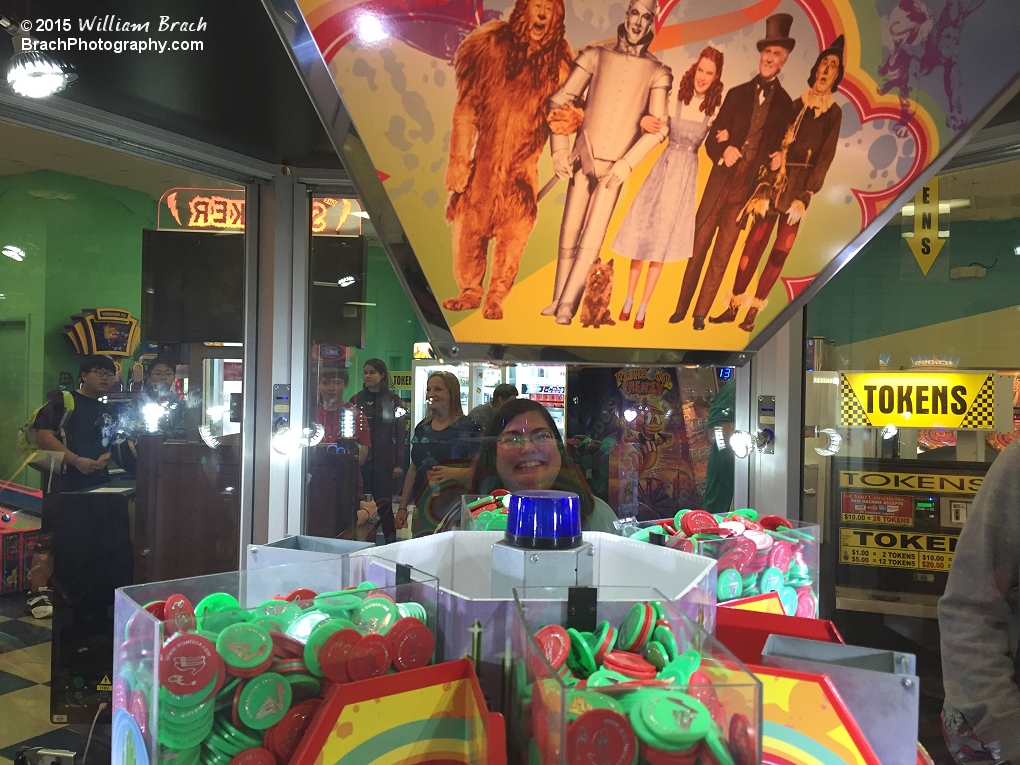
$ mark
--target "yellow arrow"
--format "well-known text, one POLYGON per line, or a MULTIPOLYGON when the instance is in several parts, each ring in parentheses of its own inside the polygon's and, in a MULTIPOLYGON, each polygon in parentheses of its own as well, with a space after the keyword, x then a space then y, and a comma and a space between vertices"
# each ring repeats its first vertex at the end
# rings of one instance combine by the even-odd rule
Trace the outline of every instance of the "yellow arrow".
POLYGON ((938 177, 933 177, 916 195, 914 201, 914 228, 912 233, 905 233, 904 236, 925 277, 946 242, 939 237, 938 221, 939 215, 939 184, 938 177))

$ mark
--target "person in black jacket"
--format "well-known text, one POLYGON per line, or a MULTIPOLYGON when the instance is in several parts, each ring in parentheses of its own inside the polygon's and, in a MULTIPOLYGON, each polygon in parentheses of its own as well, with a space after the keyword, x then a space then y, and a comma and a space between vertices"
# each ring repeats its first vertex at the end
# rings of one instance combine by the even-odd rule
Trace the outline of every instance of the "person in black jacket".
POLYGON ((714 164, 696 214, 693 255, 687 265, 675 313, 669 319, 670 323, 679 323, 685 319, 698 284, 709 248, 715 237, 715 244, 694 312, 694 330, 702 330, 719 288, 743 226, 741 213, 764 171, 773 165, 778 170, 780 144, 788 126, 791 98, 776 79, 796 42, 788 36, 794 19, 788 14, 776 14, 766 19, 766 36, 756 44, 760 53, 759 74, 750 81, 732 88, 726 95, 705 145, 706 151, 714 164))
POLYGON ((757 314, 767 303, 767 297, 777 281, 795 241, 813 195, 821 190, 838 145, 841 122, 841 109, 832 98, 843 76, 844 36, 840 35, 829 48, 821 52, 808 78, 809 89, 792 103, 791 122, 781 145, 781 163, 778 171, 769 173, 760 183, 745 209, 756 220, 746 240, 727 309, 721 315, 708 319, 713 324, 733 322, 745 301, 744 294, 752 279, 778 222, 778 234, 744 320, 739 326, 746 332, 752 332, 757 314))

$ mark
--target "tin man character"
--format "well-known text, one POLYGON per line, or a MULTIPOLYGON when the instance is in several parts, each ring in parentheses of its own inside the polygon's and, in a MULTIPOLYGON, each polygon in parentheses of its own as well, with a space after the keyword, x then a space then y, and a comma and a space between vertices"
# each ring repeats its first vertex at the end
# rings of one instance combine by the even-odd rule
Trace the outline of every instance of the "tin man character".
POLYGON ((668 136, 667 100, 672 84, 672 71, 647 50, 652 39, 656 7, 655 0, 630 0, 624 22, 619 28, 617 42, 585 47, 579 54, 565 83, 549 100, 550 118, 560 109, 573 106, 585 96, 584 114, 571 151, 567 135, 555 134, 551 137, 554 168, 559 177, 570 179, 561 227, 553 300, 541 314, 555 317, 558 324, 569 325, 578 309, 591 265, 598 260, 607 229, 625 180, 641 160, 668 136), (639 122, 645 114, 660 118, 663 124, 657 133, 643 133, 639 122))

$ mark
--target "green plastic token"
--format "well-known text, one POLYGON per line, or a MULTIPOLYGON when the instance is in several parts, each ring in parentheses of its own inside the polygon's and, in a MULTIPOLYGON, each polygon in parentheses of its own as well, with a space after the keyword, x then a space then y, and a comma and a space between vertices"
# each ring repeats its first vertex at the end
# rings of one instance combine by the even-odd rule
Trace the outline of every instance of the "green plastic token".
POLYGON ((622 705, 608 694, 583 690, 576 690, 567 692, 566 703, 568 722, 572 721, 582 714, 593 709, 608 709, 623 715, 625 711, 622 705))
POLYGON ((568 655, 568 665, 572 671, 586 678, 593 674, 597 668, 593 652, 588 639, 584 634, 573 628, 567 628, 567 633, 570 638, 570 651, 568 655))
POLYGON ((762 593, 778 591, 783 587, 784 579, 782 571, 775 567, 769 567, 764 570, 760 579, 759 588, 762 593))
POLYGON ((736 765, 734 758, 732 756, 721 732, 717 726, 711 725, 709 730, 704 739, 706 744, 719 765, 736 765))
POLYGON ((306 643, 313 629, 319 624, 330 619, 330 616, 324 612, 316 609, 312 609, 304 612, 287 627, 285 634, 301 643, 306 643))
POLYGON ((336 592, 320 594, 314 600, 315 606, 320 610, 334 617, 351 618, 351 614, 361 605, 362 600, 359 596, 349 592, 338 591, 336 592))
POLYGON ((249 615, 235 598, 227 593, 217 592, 209 595, 202 599, 195 607, 196 623, 199 630, 218 633, 231 624, 249 621, 249 615))
POLYGON ((371 598, 363 602, 354 613, 353 620, 359 630, 364 634, 386 634, 390 628, 400 617, 396 604, 384 598, 371 598))
POLYGON ((750 508, 744 508, 735 511, 734 514, 739 515, 753 522, 757 521, 758 517, 758 513, 754 510, 750 508))
POLYGON ((180 708, 189 708, 197 705, 203 702, 214 689, 218 680, 215 676, 212 681, 202 689, 192 694, 177 694, 167 690, 167 689, 161 685, 158 692, 160 701, 164 702, 169 705, 180 708))
POLYGON ((738 598, 742 595, 743 589, 743 584, 741 576, 735 569, 728 569, 718 573, 717 586, 717 595, 719 601, 726 601, 738 598))
POLYGON ((238 699, 238 716, 242 723, 255 730, 265 730, 280 722, 290 707, 292 696, 290 685, 281 675, 274 673, 265 673, 251 680, 243 688, 238 699))
POLYGON ((652 607, 654 615, 654 619, 657 623, 658 620, 664 619, 664 610, 661 601, 653 600, 648 603, 652 607))
POLYGON ((798 592, 792 587, 784 586, 779 589, 779 596, 783 606, 784 611, 787 616, 792 616, 796 614, 798 603, 798 592))
POLYGON ((238 669, 253 669, 265 663, 271 657, 273 648, 272 639, 267 630, 255 624, 247 623, 239 623, 225 627, 220 633, 216 642, 216 647, 226 666, 238 669))
POLYGON ((351 621, 339 618, 321 622, 313 629, 305 645, 303 656, 305 665, 312 674, 321 677, 325 675, 321 668, 319 660, 319 654, 322 648, 330 637, 337 632, 344 629, 357 629, 351 621))
POLYGON ((619 629, 616 642, 619 649, 626 651, 639 651, 643 646, 637 644, 642 641, 642 636, 650 633, 647 623, 650 615, 648 606, 643 603, 635 603, 630 609, 619 629))
POLYGON ((648 646, 646 653, 646 660, 653 665, 657 671, 662 670, 669 663, 666 650, 658 641, 652 641, 648 646))
POLYGON ((681 654, 665 666, 658 674, 658 679, 671 681, 675 685, 686 686, 689 682, 690 677, 701 665, 701 656, 699 652, 692 649, 681 654))
POLYGON ((666 652, 667 662, 674 660, 679 655, 679 650, 675 638, 671 629, 663 624, 655 628, 653 632, 652 639, 660 644, 666 652))
POLYGON ((489 522, 487 530, 492 531, 506 531, 509 517, 505 514, 500 513, 495 515, 491 521, 489 522))
POLYGON ((712 724, 710 712, 701 702, 685 694, 674 691, 647 693, 632 710, 630 718, 639 736, 643 733, 651 734, 657 748, 673 752, 686 750, 700 742, 707 734, 712 724))
POLYGON ((295 604, 287 601, 272 600, 264 602, 251 611, 251 621, 273 631, 284 632, 289 625, 302 614, 302 609, 295 604), (278 626, 268 627, 270 623, 278 626))
POLYGON ((612 670, 601 668, 588 677, 586 685, 587 688, 598 688, 618 685, 622 683, 630 682, 634 679, 612 670))

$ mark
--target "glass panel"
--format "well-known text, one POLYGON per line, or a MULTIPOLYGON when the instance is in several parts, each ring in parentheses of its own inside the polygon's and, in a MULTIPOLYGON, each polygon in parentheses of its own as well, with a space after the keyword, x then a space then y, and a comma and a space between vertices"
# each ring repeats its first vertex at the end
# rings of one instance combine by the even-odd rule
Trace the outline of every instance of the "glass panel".
MULTIPOLYGON (((114 589, 119 586, 233 570, 239 565, 242 331, 245 318, 244 189, 217 179, 0 121, 0 302, 0 504, 3 508, 4 565, 0 592, 23 602, 31 589, 34 618, 52 617, 53 656, 49 706, 23 710, 19 723, 42 730, 46 721, 91 724, 102 702, 110 703, 114 589)), ((24 647, 24 635, 2 629, 0 652, 24 647)))
MULTIPOLYGON (((805 393, 804 520, 823 525, 822 614, 832 617, 848 642, 915 653, 922 687, 920 738, 936 761, 950 761, 940 730, 943 658, 939 644, 974 623, 939 625, 937 605, 945 590, 959 537, 990 465, 1016 436, 1020 322, 1015 285, 1020 274, 1020 213, 1017 176, 1020 162, 1013 161, 939 176, 818 293, 807 307, 807 363, 805 393)), ((992 645, 991 632, 971 644, 992 645)), ((979 593, 986 584, 972 580, 969 589, 979 593)), ((971 652, 969 644, 952 654, 971 652)))

